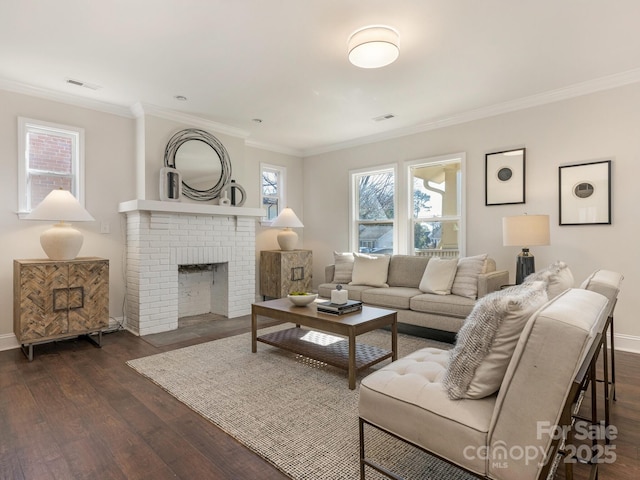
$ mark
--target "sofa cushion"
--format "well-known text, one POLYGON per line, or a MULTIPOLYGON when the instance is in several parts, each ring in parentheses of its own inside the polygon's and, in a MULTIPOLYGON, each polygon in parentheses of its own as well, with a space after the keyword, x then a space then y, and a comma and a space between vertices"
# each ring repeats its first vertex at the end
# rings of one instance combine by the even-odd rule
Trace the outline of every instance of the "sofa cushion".
MULTIPOLYGON (((373 287, 366 285, 354 285, 348 284, 343 286, 343 290, 347 290, 349 300, 361 301, 361 293, 373 287)), ((336 283, 325 283, 318 286, 318 292, 319 296, 327 299, 331 298, 331 291, 335 289, 337 285, 336 283)))
POLYGON ((350 252, 340 253, 334 251, 334 263, 335 267, 334 274, 333 283, 345 284, 352 281, 352 273, 354 265, 354 254, 350 252))
POLYGON ((451 289, 455 276, 457 268, 457 259, 442 259, 438 257, 434 257, 428 262, 418 288, 423 292, 443 295, 447 295, 451 293, 451 289))
POLYGON ((370 288, 362 292, 361 299, 364 303, 384 307, 396 309, 409 309, 411 298, 422 293, 417 288, 403 287, 390 287, 388 288, 370 288))
POLYGON ((580 288, 597 292, 605 296, 611 303, 618 296, 619 290, 623 277, 620 273, 607 270, 596 270, 586 279, 581 284, 580 288))
POLYGON ((443 295, 424 293, 410 298, 410 309, 414 311, 428 313, 438 315, 451 316, 459 318, 466 318, 471 312, 475 304, 474 300, 468 298, 455 295, 443 295))
POLYGON ((499 389, 523 328, 531 315, 548 301, 544 282, 532 282, 491 293, 478 301, 459 332, 443 382, 450 399, 471 398, 482 398, 494 393, 499 389))
POLYGON ((393 255, 390 260, 389 266, 387 283, 392 287, 403 287, 418 288, 430 257, 425 256, 393 255))
POLYGON ((479 275, 485 272, 486 264, 487 254, 484 254, 475 256, 459 258, 457 268, 453 284, 451 288, 451 293, 469 298, 476 299, 478 294, 478 279, 479 275))
POLYGON ((448 351, 428 346, 392 363, 369 375, 362 380, 359 393, 359 416, 391 432, 447 459, 479 473, 484 471, 485 460, 479 455, 463 455, 467 451, 479 451, 485 444, 496 396, 475 400, 450 401, 440 383, 448 360, 448 351))
POLYGON ((376 256, 372 256, 356 253, 354 253, 354 263, 351 285, 365 285, 375 287, 388 287, 387 280, 390 257, 386 255, 376 256))
POLYGON ((542 281, 547 283, 547 293, 550 300, 554 298, 566 290, 574 286, 574 278, 567 264, 561 261, 557 261, 539 272, 536 272, 526 277, 523 283, 529 283, 537 281, 542 281))

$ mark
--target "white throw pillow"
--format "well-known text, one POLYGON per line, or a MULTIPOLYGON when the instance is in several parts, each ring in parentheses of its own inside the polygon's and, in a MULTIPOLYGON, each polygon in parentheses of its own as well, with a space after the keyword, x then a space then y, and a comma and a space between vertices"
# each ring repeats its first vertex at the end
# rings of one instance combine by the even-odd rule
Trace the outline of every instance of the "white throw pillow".
POLYGON ((354 265, 354 254, 350 252, 340 253, 334 251, 334 263, 335 267, 334 274, 333 283, 348 284, 352 279, 352 273, 354 265))
POLYGON ((478 289, 478 276, 483 273, 486 267, 487 254, 483 254, 475 256, 460 258, 457 264, 457 269, 453 284, 451 288, 451 293, 457 295, 473 299, 477 299, 478 289))
POLYGON ((544 282, 532 282, 493 292, 479 299, 458 333, 456 344, 450 352, 450 360, 443 379, 443 384, 450 399, 473 398, 483 398, 494 393, 499 389, 523 329, 531 316, 548 301, 544 282))
POLYGON ((542 270, 534 273, 526 277, 523 283, 529 283, 537 281, 542 281, 546 283, 547 293, 550 300, 554 298, 566 290, 574 286, 574 278, 567 264, 561 261, 557 261, 542 270))
POLYGON ((442 295, 446 295, 451 293, 451 289, 455 276, 457 268, 458 259, 442 259, 438 257, 433 257, 428 262, 419 286, 420 290, 425 293, 430 293, 442 295))
POLYGON ((390 256, 385 255, 377 256, 372 256, 356 253, 354 253, 354 263, 352 275, 352 281, 348 284, 353 285, 363 285, 375 287, 388 287, 387 279, 390 256))

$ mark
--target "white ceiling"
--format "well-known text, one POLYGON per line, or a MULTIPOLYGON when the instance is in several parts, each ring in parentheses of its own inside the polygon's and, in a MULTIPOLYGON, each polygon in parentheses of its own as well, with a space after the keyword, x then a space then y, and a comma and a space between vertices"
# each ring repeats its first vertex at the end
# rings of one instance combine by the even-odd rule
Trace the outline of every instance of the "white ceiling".
POLYGON ((28 87, 31 91, 115 105, 125 110, 137 103, 194 115, 246 132, 248 142, 303 155, 406 133, 640 80, 640 3, 636 0, 139 0, 0 0, 0 88, 28 87), (358 69, 347 62, 347 39, 354 30, 369 24, 389 24, 401 33, 401 52, 398 61, 388 67, 371 70, 358 69), (101 87, 97 91, 65 83, 68 77, 101 87), (390 113, 394 118, 376 123, 373 118, 390 113), (177 102, 175 95, 187 96, 188 102, 177 102))

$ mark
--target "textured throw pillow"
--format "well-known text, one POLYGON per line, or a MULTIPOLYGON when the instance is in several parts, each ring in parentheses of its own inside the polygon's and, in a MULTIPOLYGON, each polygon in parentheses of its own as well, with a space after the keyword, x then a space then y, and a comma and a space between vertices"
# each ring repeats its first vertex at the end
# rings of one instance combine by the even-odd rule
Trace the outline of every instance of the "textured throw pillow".
POLYGON ((457 268, 457 259, 442 259, 438 257, 433 257, 428 262, 418 288, 423 292, 443 295, 451 294, 451 289, 455 276, 457 268))
POLYGON ((547 293, 550 300, 554 298, 566 290, 574 286, 574 278, 567 264, 561 261, 557 261, 539 272, 536 272, 526 277, 523 283, 529 283, 537 281, 544 281, 547 285, 547 293))
POLYGON ((348 284, 353 285, 365 285, 375 287, 388 287, 387 281, 388 269, 390 259, 389 255, 373 256, 355 253, 354 263, 352 275, 352 281, 348 284))
POLYGON ((484 272, 487 254, 483 254, 475 256, 460 258, 457 264, 457 269, 451 291, 452 294, 461 296, 473 299, 477 299, 478 289, 478 276, 484 272))
POLYGON ((352 279, 352 273, 354 265, 354 254, 350 252, 341 253, 337 252, 334 252, 334 262, 335 268, 333 282, 335 283, 348 284, 352 279))
POLYGON ((516 286, 490 293, 479 300, 465 321, 458 334, 456 344, 450 353, 450 360, 443 379, 444 387, 450 399, 473 398, 481 398, 491 395, 499 389, 524 326, 533 313, 545 304, 548 300, 544 282, 535 282, 516 286))

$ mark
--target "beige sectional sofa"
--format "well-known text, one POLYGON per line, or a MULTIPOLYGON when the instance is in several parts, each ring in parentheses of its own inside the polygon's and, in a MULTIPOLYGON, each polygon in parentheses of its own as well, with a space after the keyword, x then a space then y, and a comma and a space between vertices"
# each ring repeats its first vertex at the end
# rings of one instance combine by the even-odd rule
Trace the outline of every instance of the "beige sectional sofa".
MULTIPOLYGON (((484 258, 481 272, 475 277, 466 278, 473 283, 459 292, 468 295, 433 293, 426 293, 420 289, 428 264, 433 257, 401 255, 393 255, 388 258, 385 286, 371 286, 381 284, 370 275, 355 281, 351 278, 342 276, 342 280, 349 279, 349 282, 336 282, 336 263, 325 267, 325 283, 318 285, 318 292, 321 297, 331 298, 331 292, 340 283, 348 292, 349 299, 361 301, 366 304, 397 310, 399 330, 417 333, 451 342, 473 308, 477 299, 509 283, 509 276, 507 270, 496 270, 496 262, 489 257, 484 258)), ((358 263, 357 255, 354 264, 358 263)), ((336 255, 336 261, 341 258, 336 255)), ((357 264, 352 267, 357 270, 357 264)), ((458 268, 458 274, 463 269, 458 268)))

